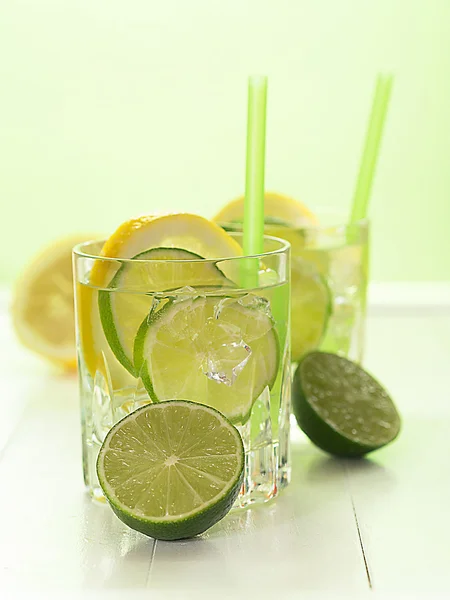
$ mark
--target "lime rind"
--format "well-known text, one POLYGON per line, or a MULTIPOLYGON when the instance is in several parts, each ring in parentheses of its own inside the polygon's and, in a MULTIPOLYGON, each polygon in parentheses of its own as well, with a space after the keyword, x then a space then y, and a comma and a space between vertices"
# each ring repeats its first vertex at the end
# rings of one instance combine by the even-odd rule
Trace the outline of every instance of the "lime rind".
MULTIPOLYGON (((111 293, 101 290, 98 294, 98 300, 99 312, 103 330, 109 346, 117 359, 130 374, 136 377, 136 371, 133 363, 126 354, 120 341, 113 314, 111 302, 111 293)), ((110 283, 113 284, 114 280, 110 283)))
POLYGON ((315 352, 306 355, 298 365, 293 381, 293 411, 299 426, 315 445, 333 455, 349 457, 361 456, 378 449, 390 443, 398 436, 401 426, 401 419, 392 400, 386 391, 374 378, 355 363, 341 356, 325 352, 315 352))
MULTIPOLYGON (((238 431, 224 415, 212 408, 184 400, 176 400, 157 405, 149 405, 139 408, 114 425, 107 435, 100 450, 97 461, 97 471, 99 482, 112 509, 122 522, 145 535, 162 540, 173 540, 193 537, 204 532, 226 515, 232 507, 240 491, 244 475, 245 453, 242 439, 238 431), (113 484, 120 483, 120 479, 108 478, 105 467, 110 449, 110 444, 117 432, 144 413, 150 414, 155 410, 166 410, 165 418, 167 427, 167 412, 177 407, 188 408, 192 411, 200 411, 216 420, 220 428, 226 428, 234 443, 229 456, 236 456, 236 467, 231 477, 216 473, 215 480, 225 484, 216 495, 198 506, 182 514, 159 516, 144 514, 134 506, 130 507, 118 498, 113 484)), ((123 456, 122 464, 118 464, 119 470, 125 462, 129 471, 124 474, 128 487, 133 476, 132 468, 137 456, 136 450, 131 447, 120 451, 123 456)), ((207 462, 209 469, 204 471, 207 478, 209 473, 215 472, 214 454, 202 457, 203 463, 207 462)), ((214 451, 214 430, 210 428, 206 436, 212 437, 207 446, 214 451)), ((171 450, 167 448, 161 448, 168 455, 163 465, 157 465, 155 470, 167 468, 167 459, 171 450)), ((154 477, 155 468, 149 467, 147 474, 149 481, 154 477)), ((138 484, 142 487, 145 473, 140 472, 138 484)), ((171 441, 176 441, 179 446, 179 440, 170 440, 166 428, 166 440, 169 447, 171 441)), ((160 503, 167 500, 166 498, 159 498, 160 503)), ((145 448, 139 448, 140 453, 145 452, 145 448)), ((196 457, 188 459, 195 462, 196 457)), ((167 485, 167 494, 171 493, 167 485)), ((107 466, 111 472, 111 465, 107 466)))
MULTIPOLYGON (((111 290, 98 290, 98 303, 100 318, 106 339, 112 351, 117 359, 132 376, 138 377, 138 371, 135 367, 132 355, 133 344, 136 331, 131 334, 129 353, 125 350, 126 342, 120 337, 120 318, 114 316, 113 302, 117 299, 117 294, 134 304, 123 317, 128 325, 131 318, 137 321, 136 330, 137 330, 143 316, 149 313, 153 303, 153 296, 132 289, 126 290, 126 276, 130 269, 135 272, 139 265, 124 263, 120 267, 108 286, 111 290), (140 315, 133 316, 136 310, 140 315)), ((205 271, 203 280, 199 279, 191 283, 188 278, 184 281, 180 278, 175 286, 167 285, 152 285, 158 289, 145 291, 152 292, 159 292, 176 290, 183 285, 202 286, 206 287, 213 282, 217 282, 217 287, 230 287, 234 285, 223 273, 216 264, 209 262, 202 262, 202 256, 183 249, 159 247, 146 250, 134 256, 132 260, 178 260, 182 266, 183 261, 199 261, 198 265, 200 269, 205 271)), ((144 282, 139 281, 141 289, 144 282)))
POLYGON ((173 299, 167 299, 166 304, 158 311, 153 311, 144 318, 137 332, 134 344, 134 362, 137 374, 141 379, 149 395, 153 402, 160 402, 160 401, 153 387, 153 383, 148 370, 148 365, 145 359, 145 344, 147 332, 150 326, 155 325, 160 318, 164 315, 165 310, 167 310, 173 305, 174 301, 173 299))

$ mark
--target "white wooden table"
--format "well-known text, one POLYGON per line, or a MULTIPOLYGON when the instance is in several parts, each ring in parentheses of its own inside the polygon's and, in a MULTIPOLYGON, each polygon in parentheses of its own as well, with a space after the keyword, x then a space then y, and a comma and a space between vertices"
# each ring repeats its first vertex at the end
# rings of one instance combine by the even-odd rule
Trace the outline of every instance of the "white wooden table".
POLYGON ((402 291, 392 303, 375 291, 376 302, 369 319, 366 365, 390 390, 405 420, 400 439, 363 461, 334 460, 313 447, 298 431, 294 432, 292 485, 270 505, 231 514, 198 539, 180 542, 156 542, 125 527, 106 506, 95 504, 84 493, 81 472, 79 418, 76 377, 61 377, 16 344, 4 305, 0 313, 1 383, 0 452, 0 599, 27 597, 187 598, 247 597, 262 598, 349 598, 450 597, 450 302, 421 299, 413 306, 402 300, 402 291))

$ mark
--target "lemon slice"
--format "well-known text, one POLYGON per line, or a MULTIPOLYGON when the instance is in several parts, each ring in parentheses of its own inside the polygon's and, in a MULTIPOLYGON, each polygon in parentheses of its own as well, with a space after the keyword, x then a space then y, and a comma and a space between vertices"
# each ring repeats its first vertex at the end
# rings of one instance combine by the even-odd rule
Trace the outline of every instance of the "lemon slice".
POLYGON ((74 235, 56 241, 42 250, 24 270, 15 285, 12 304, 12 315, 14 328, 21 342, 29 349, 65 369, 76 369, 76 359, 74 317, 74 300, 72 276, 72 248, 88 236, 74 235))
MULTIPOLYGON (((186 213, 177 213, 169 215, 153 216, 145 216, 129 220, 121 225, 110 237, 105 243, 101 252, 102 256, 112 258, 132 258, 144 251, 159 247, 180 249, 195 253, 204 258, 226 258, 239 256, 243 253, 240 245, 226 232, 216 224, 200 216, 186 213)), ((119 264, 109 264, 105 261, 97 261, 92 269, 90 280, 91 285, 99 287, 106 287, 119 267, 119 264)))
POLYGON ((109 257, 131 258, 146 250, 159 247, 184 249, 206 258, 222 258, 239 256, 243 252, 238 243, 220 227, 216 224, 200 216, 187 213, 176 213, 162 216, 145 216, 129 220, 120 226, 106 242, 101 252, 102 256, 109 257))
MULTIPOLYGON (((144 251, 159 247, 174 248, 194 253, 206 258, 216 258, 235 257, 243 254, 239 244, 219 226, 200 216, 184 213, 156 216, 145 216, 129 220, 121 225, 104 244, 101 255, 110 258, 132 258, 144 251)), ((105 349, 105 337, 100 319, 98 302, 99 290, 107 289, 121 266, 118 262, 97 260, 92 267, 87 285, 78 285, 78 302, 80 317, 80 341, 86 366, 92 377, 97 370, 104 370, 104 353, 111 372, 113 388, 123 385, 123 379, 127 380, 127 370, 118 363, 109 346, 105 349)))
MULTIPOLYGON (((288 196, 274 192, 266 192, 264 197, 265 199, 264 212, 266 220, 269 218, 277 219, 281 224, 285 224, 291 227, 303 227, 314 226, 318 224, 317 218, 304 204, 288 196)), ((231 201, 217 213, 213 219, 217 223, 223 223, 242 222, 244 213, 244 196, 241 196, 231 201)))

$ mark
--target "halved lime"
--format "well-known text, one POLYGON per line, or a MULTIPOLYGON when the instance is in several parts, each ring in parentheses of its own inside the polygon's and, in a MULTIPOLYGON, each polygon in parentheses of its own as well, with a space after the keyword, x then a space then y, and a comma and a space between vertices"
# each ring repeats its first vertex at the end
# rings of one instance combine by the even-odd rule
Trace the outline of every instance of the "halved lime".
POLYGON ((269 301, 253 294, 247 294, 242 297, 217 295, 193 296, 178 300, 162 299, 159 306, 154 306, 148 318, 144 319, 136 337, 134 353, 134 362, 136 369, 153 401, 186 398, 214 407, 235 423, 242 423, 247 420, 254 402, 266 387, 272 388, 276 378, 279 362, 279 345, 271 314, 269 301))
POLYGON ((325 279, 318 271, 315 265, 299 257, 292 256, 291 261, 291 353, 293 363, 298 361, 308 352, 317 349, 325 333, 331 312, 331 294, 325 279))
POLYGON ((342 456, 360 456, 384 446, 395 439, 400 430, 400 417, 392 400, 383 387, 370 375, 355 363, 338 355, 322 352, 312 352, 304 357, 297 368, 293 382, 293 411, 300 427, 317 446, 329 453, 342 456))
POLYGON ((157 539, 170 540, 192 537, 205 531, 226 515, 237 497, 242 483, 244 464, 244 450, 240 434, 230 422, 216 410, 199 404, 185 401, 171 401, 147 405, 126 416, 109 431, 100 450, 97 462, 98 479, 106 497, 116 515, 131 528, 157 539))
POLYGON ((108 286, 112 291, 100 290, 98 296, 98 301, 101 320, 106 339, 117 359, 132 375, 136 375, 133 360, 133 348, 135 336, 144 317, 148 314, 153 302, 153 297, 150 293, 190 286, 212 286, 229 287, 233 285, 213 262, 204 261, 196 254, 179 248, 155 248, 139 253, 133 258, 136 262, 123 264, 117 272, 108 286))

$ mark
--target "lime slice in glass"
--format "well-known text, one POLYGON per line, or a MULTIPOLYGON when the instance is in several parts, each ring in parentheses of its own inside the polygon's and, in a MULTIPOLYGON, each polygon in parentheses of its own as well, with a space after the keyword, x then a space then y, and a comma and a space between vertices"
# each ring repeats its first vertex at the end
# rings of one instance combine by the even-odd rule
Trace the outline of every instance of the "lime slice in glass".
POLYGON ((299 361, 304 354, 318 347, 325 333, 331 312, 331 294, 325 279, 318 271, 315 265, 299 257, 291 257, 291 353, 293 362, 299 361))
POLYGON ((400 417, 389 395, 378 382, 358 365, 338 355, 322 352, 312 352, 303 358, 296 371, 293 383, 293 412, 301 429, 318 447, 331 454, 343 456, 360 456, 384 446, 395 439, 400 430, 400 417))
POLYGON ((99 290, 98 300, 100 316, 105 336, 114 354, 119 361, 132 375, 136 375, 133 360, 133 347, 136 334, 143 319, 148 314, 153 302, 153 297, 148 293, 180 288, 186 286, 212 286, 229 287, 233 285, 213 262, 204 261, 196 254, 182 249, 172 248, 155 248, 140 253, 133 258, 136 262, 123 263, 108 286, 114 291, 99 290))
POLYGON ((268 300, 252 294, 242 296, 206 295, 172 299, 162 299, 160 305, 154 305, 149 317, 144 319, 136 337, 134 359, 136 369, 153 401, 162 401, 170 399, 187 399, 214 407, 235 423, 242 423, 247 420, 254 402, 266 387, 272 388, 276 378, 279 362, 279 345, 268 300))
POLYGON ((225 417, 213 409, 194 403, 183 401, 170 401, 141 407, 117 423, 108 433, 100 450, 97 463, 98 478, 105 495, 113 510, 122 521, 132 528, 154 538, 165 540, 171 540, 192 537, 205 531, 227 514, 238 495, 242 483, 244 464, 244 450, 240 434, 225 417))
MULTIPOLYGON (((317 348, 321 342, 326 332, 328 320, 332 311, 331 293, 324 277, 319 269, 318 263, 323 267, 321 262, 326 253, 311 249, 305 249, 306 243, 305 239, 306 230, 292 228, 289 224, 278 218, 265 216, 265 233, 287 240, 291 246, 291 354, 293 363, 299 361, 304 354, 317 348)), ((222 224, 226 231, 242 230, 242 223, 236 223, 222 224)), ((270 272, 261 272, 260 277, 260 282, 269 283, 270 272)), ((314 230, 307 234, 312 237, 314 230)), ((311 238, 307 244, 312 244, 311 238)))

